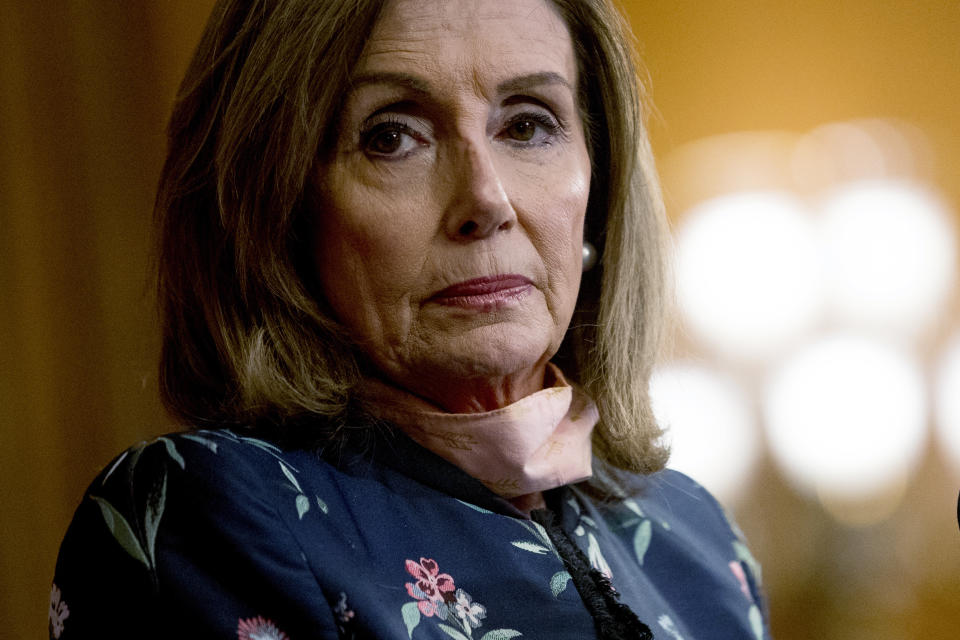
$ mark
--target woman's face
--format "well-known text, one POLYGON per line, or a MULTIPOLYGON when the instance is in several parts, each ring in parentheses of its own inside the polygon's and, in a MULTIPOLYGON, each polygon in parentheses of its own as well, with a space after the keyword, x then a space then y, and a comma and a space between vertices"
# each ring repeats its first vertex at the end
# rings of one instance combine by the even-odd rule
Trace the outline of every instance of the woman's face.
POLYGON ((544 364, 558 349, 573 312, 580 280, 582 231, 590 184, 590 162, 578 110, 576 61, 567 27, 545 0, 395 0, 387 4, 356 68, 341 117, 335 154, 317 171, 318 203, 314 243, 317 271, 322 290, 339 320, 356 334, 361 347, 380 372, 395 383, 452 411, 483 410, 507 403, 542 387, 544 364))

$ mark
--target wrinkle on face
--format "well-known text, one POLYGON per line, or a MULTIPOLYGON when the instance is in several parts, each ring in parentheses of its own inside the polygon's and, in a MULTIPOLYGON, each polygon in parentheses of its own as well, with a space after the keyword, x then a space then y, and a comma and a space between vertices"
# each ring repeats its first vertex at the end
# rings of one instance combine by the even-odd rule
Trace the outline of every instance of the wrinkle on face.
MULTIPOLYGON (((560 345, 570 319, 579 286, 583 221, 589 192, 590 164, 576 102, 576 62, 567 28, 546 0, 398 0, 388 3, 354 72, 358 81, 346 99, 336 153, 317 173, 321 201, 314 240, 319 282, 338 319, 352 331, 365 354, 384 378, 449 410, 475 410, 500 406, 540 388, 544 365, 560 345), (436 304, 432 295, 447 286, 480 276, 509 273, 527 276, 536 286, 515 305, 476 313, 436 304), (378 110, 424 131, 423 143, 401 158, 373 156, 361 146, 363 124, 378 110), (520 146, 502 134, 510 116, 550 111, 564 125, 548 144, 520 146), (468 221, 474 214, 513 222, 488 226, 495 231, 484 237, 458 236, 460 217, 468 221)), ((537 136, 547 130, 538 123, 537 136)))

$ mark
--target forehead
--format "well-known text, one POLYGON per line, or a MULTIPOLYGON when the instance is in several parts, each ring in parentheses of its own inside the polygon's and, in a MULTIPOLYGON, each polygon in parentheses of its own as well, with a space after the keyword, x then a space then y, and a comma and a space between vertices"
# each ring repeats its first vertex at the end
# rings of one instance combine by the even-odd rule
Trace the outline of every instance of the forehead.
POLYGON ((568 29, 552 4, 547 0, 390 0, 385 7, 364 50, 356 71, 361 73, 375 71, 415 71, 421 74, 448 76, 442 80, 457 85, 470 82, 484 86, 486 82, 518 75, 548 71, 560 74, 573 86, 576 81, 576 62, 568 29))

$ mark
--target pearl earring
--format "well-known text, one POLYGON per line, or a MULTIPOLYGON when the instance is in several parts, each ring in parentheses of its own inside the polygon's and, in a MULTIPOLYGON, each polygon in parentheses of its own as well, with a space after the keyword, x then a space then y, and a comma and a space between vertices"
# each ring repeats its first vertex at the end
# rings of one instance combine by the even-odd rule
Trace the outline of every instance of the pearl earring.
POLYGON ((582 249, 582 269, 584 272, 588 271, 594 267, 597 261, 598 253, 595 247, 589 241, 584 241, 582 249))

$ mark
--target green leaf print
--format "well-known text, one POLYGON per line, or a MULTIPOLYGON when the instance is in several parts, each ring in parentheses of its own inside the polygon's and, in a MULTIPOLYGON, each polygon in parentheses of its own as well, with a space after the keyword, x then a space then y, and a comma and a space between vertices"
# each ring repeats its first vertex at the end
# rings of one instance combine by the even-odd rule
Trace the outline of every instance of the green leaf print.
POLYGON ((170 438, 164 437, 159 437, 157 440, 161 442, 165 445, 167 453, 173 460, 177 462, 181 469, 185 469, 185 461, 176 448, 174 443, 170 438))
POLYGON ((549 553, 550 549, 538 544, 526 541, 514 541, 510 544, 514 546, 527 551, 539 554, 544 554, 549 553))
POLYGON ((488 632, 482 636, 481 640, 506 640, 510 638, 518 637, 522 635, 519 631, 508 629, 496 629, 488 632))
POLYGON ((298 493, 302 494, 304 493, 302 488, 290 469, 281 461, 279 461, 280 468, 284 474, 298 492, 298 493))
POLYGON ((650 545, 652 534, 652 528, 650 520, 644 520, 637 528, 634 534, 633 543, 634 551, 636 555, 638 563, 642 566, 645 555, 650 545))
POLYGON ((645 514, 638 504, 632 499, 627 499, 622 502, 627 508, 638 516, 644 519, 645 514))
POLYGON ((587 533, 587 555, 592 567, 596 569, 608 577, 612 577, 612 571, 601 550, 599 542, 593 533, 587 533))
POLYGON ((93 495, 89 496, 99 505, 106 524, 111 533, 124 550, 132 557, 139 561, 149 570, 151 566, 148 559, 127 520, 105 499, 93 495))
POLYGON ((150 566, 156 566, 155 553, 155 545, 158 527, 164 511, 166 498, 167 478, 166 470, 164 469, 160 480, 152 492, 147 502, 145 518, 146 540, 147 552, 149 560, 150 566))
POLYGON ((120 464, 123 462, 130 452, 129 450, 123 452, 123 454, 119 456, 106 473, 105 473, 101 484, 105 486, 110 477, 120 464))
POLYGON ((559 559, 559 555, 555 550, 547 532, 543 526, 535 522, 522 521, 517 521, 541 542, 543 546, 550 550, 553 550, 559 559))
POLYGON ((401 607, 401 614, 408 633, 408 637, 412 638, 413 630, 420 624, 421 615, 416 602, 408 602, 401 607))
POLYGON ((317 505, 320 510, 325 514, 328 514, 329 510, 328 506, 319 496, 315 496, 317 505))
POLYGON ((218 444, 206 438, 190 433, 181 434, 181 438, 195 442, 204 446, 214 454, 218 454, 218 444))
POLYGON ((756 605, 752 605, 748 614, 750 623, 754 634, 758 640, 763 640, 764 635, 762 615, 759 609, 756 605))
POLYGON ((493 512, 488 510, 472 504, 461 500, 456 500, 465 506, 466 506, 480 513, 487 514, 492 514, 493 512))
POLYGON ((278 454, 282 453, 281 449, 275 445, 264 440, 247 436, 240 436, 230 433, 232 435, 241 441, 266 451, 278 454))
POLYGON ((553 575, 550 582, 551 590, 556 599, 566 588, 572 576, 566 571, 560 571, 553 575))
POLYGON ((296 498, 296 502, 295 502, 298 514, 298 518, 302 520, 303 516, 309 511, 310 505, 309 499, 303 494, 299 494, 296 498))
POLYGON ((444 624, 438 624, 439 628, 444 631, 448 635, 457 640, 470 640, 469 638, 458 630, 454 628, 444 624))
POLYGON ((734 540, 732 545, 736 555, 737 559, 745 563, 749 569, 754 579, 758 585, 762 583, 761 567, 748 548, 744 543, 739 540, 734 540))

